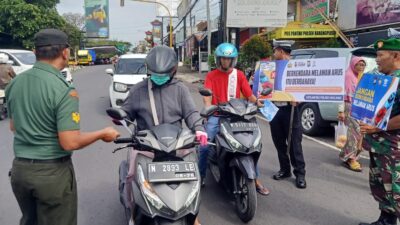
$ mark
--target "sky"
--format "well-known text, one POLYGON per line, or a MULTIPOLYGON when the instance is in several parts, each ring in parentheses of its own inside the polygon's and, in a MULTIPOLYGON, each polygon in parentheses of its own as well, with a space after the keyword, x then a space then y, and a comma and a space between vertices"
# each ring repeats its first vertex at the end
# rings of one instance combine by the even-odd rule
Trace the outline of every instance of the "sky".
MULTIPOLYGON (((156 11, 155 4, 134 2, 129 0, 125 0, 125 6, 121 8, 119 0, 109 0, 110 26, 110 39, 118 39, 118 40, 130 42, 135 45, 141 40, 145 39, 145 32, 152 29, 150 22, 156 19, 156 11)), ((84 14, 84 0, 60 0, 60 2, 57 6, 57 10, 61 15, 68 12, 84 14)))

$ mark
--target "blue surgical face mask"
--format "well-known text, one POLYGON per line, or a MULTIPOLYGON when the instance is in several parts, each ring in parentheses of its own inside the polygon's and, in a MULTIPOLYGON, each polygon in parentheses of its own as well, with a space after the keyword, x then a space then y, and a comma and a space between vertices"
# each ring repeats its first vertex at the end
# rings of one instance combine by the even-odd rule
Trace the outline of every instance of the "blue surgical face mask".
POLYGON ((159 86, 163 85, 169 81, 170 80, 170 76, 167 74, 151 74, 150 78, 155 84, 159 86))

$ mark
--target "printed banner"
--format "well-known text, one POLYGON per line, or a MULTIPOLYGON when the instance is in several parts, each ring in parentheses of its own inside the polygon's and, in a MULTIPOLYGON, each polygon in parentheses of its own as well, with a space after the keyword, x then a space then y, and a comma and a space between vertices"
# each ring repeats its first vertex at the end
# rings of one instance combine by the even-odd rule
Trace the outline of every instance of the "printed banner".
POLYGON ((90 38, 109 38, 109 4, 108 0, 85 0, 85 18, 87 37, 90 38))
POLYGON ((364 74, 359 82, 354 95, 353 99, 351 116, 355 119, 361 121, 366 124, 376 127, 382 130, 386 130, 387 126, 393 106, 399 81, 398 77, 380 75, 372 74, 364 74))
POLYGON ((357 22, 356 20, 357 27, 363 27, 370 26, 379 25, 398 22, 400 21, 400 0, 357 0, 357 22))
POLYGON ((282 60, 274 62, 262 61, 257 64, 254 80, 253 91, 255 95, 275 101, 315 102, 342 102, 344 98, 344 87, 345 67, 346 63, 345 58, 324 58, 322 59, 282 60), (260 96, 261 91, 266 88, 273 88, 273 93, 268 97, 260 96))
POLYGON ((329 1, 327 0, 301 0, 302 10, 302 21, 306 23, 317 23, 321 22, 325 20, 320 14, 319 11, 322 11, 328 18, 329 16, 329 1))

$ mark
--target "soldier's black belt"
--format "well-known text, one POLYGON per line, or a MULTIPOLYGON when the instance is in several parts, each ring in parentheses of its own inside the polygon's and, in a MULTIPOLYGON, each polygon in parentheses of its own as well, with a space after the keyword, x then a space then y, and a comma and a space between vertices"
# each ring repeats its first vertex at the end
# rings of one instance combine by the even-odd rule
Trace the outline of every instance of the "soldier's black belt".
POLYGON ((48 159, 44 160, 38 159, 32 159, 17 157, 14 159, 17 161, 33 163, 61 163, 66 162, 71 160, 71 156, 66 156, 64 157, 63 157, 55 159, 48 159))

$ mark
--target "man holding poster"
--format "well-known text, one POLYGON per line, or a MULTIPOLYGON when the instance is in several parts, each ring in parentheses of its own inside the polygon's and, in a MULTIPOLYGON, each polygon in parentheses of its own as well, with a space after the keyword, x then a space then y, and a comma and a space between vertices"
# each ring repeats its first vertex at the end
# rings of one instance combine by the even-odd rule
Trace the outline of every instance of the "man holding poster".
MULTIPOLYGON (((280 180, 291 177, 291 168, 290 163, 292 164, 296 178, 296 186, 302 189, 306 188, 305 171, 305 165, 302 147, 302 131, 300 117, 296 102, 274 102, 279 109, 274 119, 270 123, 272 139, 277 150, 280 166, 280 170, 272 178, 276 180, 280 180), (294 110, 293 115, 293 120, 291 121, 292 110, 294 110), (288 143, 290 145, 290 149, 288 152, 288 143)), ((274 41, 274 56, 275 60, 290 60, 291 46, 294 42, 292 41, 274 41)))
MULTIPOLYGON (((372 194, 379 205, 381 212, 379 219, 373 223, 360 223, 360 225, 393 225, 397 224, 397 219, 400 215, 400 149, 399 145, 400 139, 400 90, 397 88, 391 113, 387 125, 386 131, 380 129, 375 126, 360 123, 361 132, 365 135, 363 144, 363 148, 370 152, 370 186, 372 194)), ((400 39, 377 40, 374 47, 377 51, 377 62, 379 71, 391 77, 400 77, 400 39)), ((360 95, 367 96, 372 92, 364 91, 359 91, 360 95)), ((370 121, 364 121, 370 124, 378 124, 370 121)), ((379 85, 379 80, 376 81, 379 85)), ((375 91, 379 91, 377 88, 375 91)))

